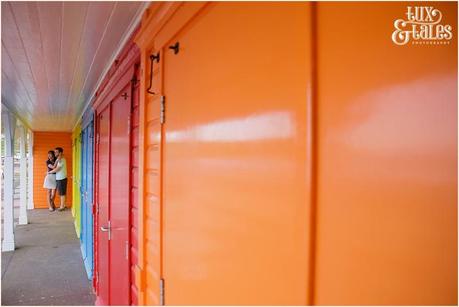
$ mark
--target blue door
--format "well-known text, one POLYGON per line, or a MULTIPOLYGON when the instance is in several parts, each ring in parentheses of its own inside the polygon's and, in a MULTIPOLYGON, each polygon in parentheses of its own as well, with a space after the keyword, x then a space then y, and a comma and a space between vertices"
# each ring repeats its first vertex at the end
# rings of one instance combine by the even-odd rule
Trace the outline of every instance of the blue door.
POLYGON ((81 143, 80 170, 81 170, 80 179, 80 186, 81 212, 80 216, 81 220, 80 236, 81 250, 83 258, 84 260, 86 257, 86 251, 84 247, 84 238, 86 230, 85 224, 86 218, 86 212, 85 208, 86 204, 86 178, 87 174, 86 169, 87 165, 86 160, 87 142, 86 138, 87 130, 82 130, 80 139, 81 143))
POLYGON ((94 127, 91 113, 89 123, 83 126, 82 137, 81 162, 81 209, 81 235, 80 237, 81 249, 85 267, 89 279, 92 279, 93 271, 93 213, 92 209, 93 205, 93 171, 94 139, 94 127))

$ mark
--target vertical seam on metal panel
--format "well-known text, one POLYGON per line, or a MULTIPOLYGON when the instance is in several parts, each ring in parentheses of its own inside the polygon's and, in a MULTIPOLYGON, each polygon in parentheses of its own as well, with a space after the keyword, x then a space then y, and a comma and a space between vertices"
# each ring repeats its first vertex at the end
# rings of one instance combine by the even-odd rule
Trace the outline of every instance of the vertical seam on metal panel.
POLYGON ((309 189, 310 195, 310 205, 309 236, 309 251, 310 255, 309 262, 309 274, 308 278, 309 292, 309 300, 308 305, 314 305, 315 301, 315 292, 316 288, 315 281, 316 276, 317 232, 317 171, 318 153, 317 142, 318 114, 317 109, 318 105, 317 96, 317 47, 317 3, 313 2, 311 5, 310 17, 311 41, 310 45, 311 51, 311 63, 310 100, 308 116, 308 136, 310 139, 309 155, 310 154, 309 166, 310 170, 310 185, 309 189))

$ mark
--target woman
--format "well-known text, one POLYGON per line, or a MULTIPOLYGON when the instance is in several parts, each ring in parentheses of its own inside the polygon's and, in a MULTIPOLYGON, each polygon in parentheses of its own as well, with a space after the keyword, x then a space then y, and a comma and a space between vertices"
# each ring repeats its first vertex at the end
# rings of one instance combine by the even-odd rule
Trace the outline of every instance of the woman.
MULTIPOLYGON (((54 201, 56 189, 56 174, 50 174, 48 173, 45 178, 43 187, 48 190, 47 191, 47 199, 50 213, 51 211, 52 213, 55 209, 54 201)), ((48 172, 54 169, 55 165, 56 159, 54 152, 55 151, 49 151, 48 154, 48 159, 46 162, 48 172)))

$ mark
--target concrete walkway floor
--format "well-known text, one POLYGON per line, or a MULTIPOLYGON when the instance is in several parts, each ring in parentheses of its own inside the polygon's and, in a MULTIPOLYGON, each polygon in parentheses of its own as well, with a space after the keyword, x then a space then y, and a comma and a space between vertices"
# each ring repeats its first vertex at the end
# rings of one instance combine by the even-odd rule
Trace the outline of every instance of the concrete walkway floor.
POLYGON ((36 209, 28 211, 29 224, 15 227, 16 250, 11 252, 2 252, 1 274, 1 305, 94 305, 95 296, 92 290, 91 283, 87 278, 84 268, 79 241, 76 234, 70 210, 50 212, 46 209, 36 209))

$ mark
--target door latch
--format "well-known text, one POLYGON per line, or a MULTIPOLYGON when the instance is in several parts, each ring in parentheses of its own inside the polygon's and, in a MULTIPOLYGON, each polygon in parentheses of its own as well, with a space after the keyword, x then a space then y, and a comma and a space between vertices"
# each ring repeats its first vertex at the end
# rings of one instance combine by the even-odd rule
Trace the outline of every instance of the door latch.
POLYGON ((110 221, 108 221, 108 226, 104 227, 105 226, 101 226, 100 229, 103 232, 108 232, 108 240, 111 240, 111 228, 110 221))
POLYGON ((177 42, 173 45, 169 46, 169 50, 170 49, 174 51, 174 54, 177 54, 178 53, 180 49, 180 45, 179 42, 177 42))
POLYGON ((150 55, 150 60, 151 64, 150 69, 150 83, 148 88, 147 91, 150 94, 157 94, 151 90, 151 89, 153 85, 153 64, 155 60, 158 64, 160 60, 160 54, 159 52, 155 55, 150 55))

